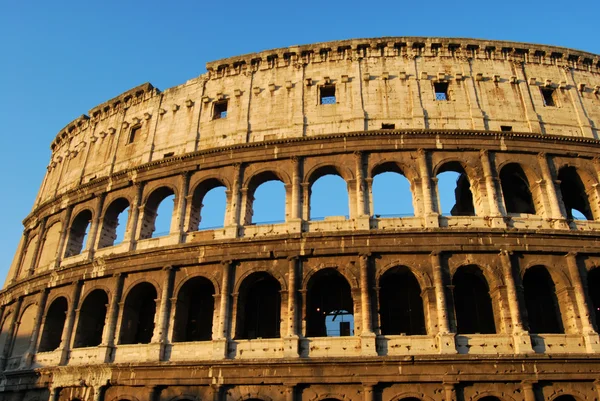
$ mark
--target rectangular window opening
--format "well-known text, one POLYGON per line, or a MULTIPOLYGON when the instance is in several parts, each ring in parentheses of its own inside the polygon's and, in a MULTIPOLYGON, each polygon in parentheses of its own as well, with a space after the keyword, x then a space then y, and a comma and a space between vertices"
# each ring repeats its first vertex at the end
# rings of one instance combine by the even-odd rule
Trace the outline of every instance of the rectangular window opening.
POLYGON ((213 119, 222 119, 227 117, 228 100, 223 100, 214 103, 214 108, 213 119))
POLYGON ((512 131, 512 126, 509 126, 501 125, 501 131, 508 132, 512 131))
POLYGON ((139 134, 141 130, 141 126, 138 126, 140 125, 132 127, 128 139, 127 144, 130 144, 134 142, 137 136, 139 136, 139 134))
POLYGON ((382 123, 381 128, 384 129, 395 129, 395 124, 386 123, 382 123))
POLYGON ((435 82, 434 85, 435 97, 436 101, 445 101, 449 100, 448 93, 448 82, 435 82))
POLYGON ((544 88, 540 88, 543 98, 544 102, 544 106, 551 107, 555 107, 554 94, 555 90, 553 88, 545 87, 544 88))
POLYGON ((320 104, 323 105, 332 104, 336 104, 336 102, 335 85, 325 85, 320 87, 320 104))

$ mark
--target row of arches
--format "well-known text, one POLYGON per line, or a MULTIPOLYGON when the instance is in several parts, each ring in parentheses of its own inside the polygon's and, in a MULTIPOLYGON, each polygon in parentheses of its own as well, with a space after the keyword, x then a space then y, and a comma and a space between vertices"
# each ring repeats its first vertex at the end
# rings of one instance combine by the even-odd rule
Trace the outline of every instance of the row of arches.
MULTIPOLYGON (((414 173, 392 162, 378 164, 371 173, 373 180, 369 181, 367 207, 369 214, 378 217, 401 217, 417 215, 421 213, 414 173)), ((245 210, 242 215, 244 225, 277 223, 289 220, 291 212, 289 183, 285 181, 290 179, 274 171, 268 171, 254 175, 243 189, 245 200, 245 210)), ((460 162, 449 162, 439 166, 435 190, 438 200, 436 210, 441 214, 456 216, 472 216, 484 213, 478 181, 468 174, 460 162)), ((187 232, 223 227, 235 212, 231 207, 231 185, 219 178, 210 178, 193 187, 189 210, 189 218, 185 228, 187 232)), ((342 170, 334 166, 325 166, 315 172, 307 186, 308 219, 317 220, 329 216, 349 216, 351 208, 350 186, 343 178, 342 170)), ((499 189, 502 195, 504 212, 508 214, 539 214, 542 203, 539 184, 533 190, 530 178, 519 163, 508 163, 502 167, 499 173, 499 189)), ((167 234, 178 228, 173 223, 175 211, 175 189, 168 186, 162 186, 153 190, 143 202, 141 226, 137 232, 138 239, 146 239, 167 234)), ((565 218, 594 220, 595 216, 590 202, 591 186, 585 185, 577 169, 567 165, 558 171, 558 193, 565 218)), ((99 237, 96 244, 87 244, 100 249, 118 244, 125 238, 127 228, 131 228, 131 202, 124 196, 111 201, 104 211, 100 224, 99 237)), ((86 246, 93 216, 91 209, 85 209, 78 212, 70 224, 64 257, 76 255, 82 252, 86 246)), ((58 245, 47 243, 42 248, 58 245)))
MULTIPOLYGON (((347 278, 335 268, 323 268, 310 277, 306 285, 301 318, 305 323, 305 336, 310 337, 354 336, 355 294, 347 278)), ((379 278, 376 294, 377 316, 380 335, 429 335, 426 322, 428 306, 427 289, 423 288, 411 270, 404 265, 387 269, 379 278)), ((238 339, 281 338, 282 286, 279 280, 266 270, 250 273, 239 285, 235 305, 233 338, 238 339)), ((499 310, 482 269, 475 265, 466 265, 457 269, 452 276, 449 288, 450 305, 454 315, 455 331, 459 334, 493 334, 498 332, 499 310)), ((213 339, 213 323, 217 315, 215 306, 216 286, 209 278, 197 276, 186 280, 174 295, 172 342, 209 341, 213 339)), ((527 268, 522 279, 525 323, 532 334, 564 333, 561 311, 552 277, 543 265, 527 268)), ((155 330, 158 292, 155 286, 146 280, 131 287, 125 296, 117 344, 143 344, 152 342, 155 330)), ((104 289, 94 289, 83 298, 74 335, 73 348, 97 346, 102 343, 107 314, 108 294, 104 289)), ((65 318, 68 312, 68 303, 66 297, 58 297, 47 307, 38 352, 53 351, 59 347, 64 336, 65 318)), ((596 321, 600 323, 600 293, 591 289, 589 297, 596 321)), ((587 288, 600 288, 600 269, 594 269, 587 275, 587 288)))

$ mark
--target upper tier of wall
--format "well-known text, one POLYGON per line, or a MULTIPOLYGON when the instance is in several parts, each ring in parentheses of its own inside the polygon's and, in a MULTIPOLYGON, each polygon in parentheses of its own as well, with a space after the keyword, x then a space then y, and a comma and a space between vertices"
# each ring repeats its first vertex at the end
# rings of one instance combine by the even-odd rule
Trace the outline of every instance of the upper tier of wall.
POLYGON ((284 48, 207 63, 207 73, 163 92, 146 83, 92 109, 65 127, 52 142, 52 157, 34 208, 82 185, 144 163, 201 150, 250 142, 384 128, 407 129, 469 129, 498 131, 509 128, 514 131, 597 138, 600 124, 600 56, 564 48, 508 42, 459 39, 420 38, 381 38, 342 41, 284 48), (320 89, 325 85, 335 86, 335 104, 320 104, 320 89), (436 100, 434 86, 438 82, 447 83, 447 101, 436 100), (215 107, 227 101, 227 118, 215 118, 215 107), (541 88, 551 88, 554 106, 547 106, 541 88))

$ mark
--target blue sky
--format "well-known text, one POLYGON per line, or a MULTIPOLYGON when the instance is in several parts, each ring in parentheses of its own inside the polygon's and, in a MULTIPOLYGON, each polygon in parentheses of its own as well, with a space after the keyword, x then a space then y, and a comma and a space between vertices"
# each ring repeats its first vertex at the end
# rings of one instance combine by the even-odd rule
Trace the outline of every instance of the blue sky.
POLYGON ((559 1, 453 2, 430 1, 426 2, 305 1, 301 2, 176 1, 172 2, 144 1, 108 1, 98 2, 68 1, 7 1, 0 3, 0 85, 0 147, 3 151, 2 196, 0 200, 0 213, 3 223, 0 232, 0 276, 5 277, 22 232, 22 220, 30 211, 50 157, 49 145, 58 131, 68 123, 94 106, 146 81, 161 89, 180 84, 204 72, 205 62, 236 55, 292 45, 362 37, 395 36, 437 36, 500 39, 557 45, 600 53, 600 44, 597 20, 600 9, 599 1, 578 2, 576 8, 559 1))

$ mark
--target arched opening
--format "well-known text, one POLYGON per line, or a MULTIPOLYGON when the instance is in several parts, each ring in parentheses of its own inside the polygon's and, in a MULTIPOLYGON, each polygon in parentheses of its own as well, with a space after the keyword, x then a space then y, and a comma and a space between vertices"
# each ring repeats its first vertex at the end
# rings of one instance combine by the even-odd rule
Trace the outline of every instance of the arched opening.
POLYGON ((564 395, 562 395, 557 397, 552 401, 577 401, 575 397, 571 395, 566 394, 564 395))
POLYGON ((373 171, 372 193, 373 205, 373 215, 376 217, 403 217, 415 215, 411 187, 410 183, 399 166, 395 163, 385 163, 376 167, 373 171))
POLYGON ((68 303, 65 297, 60 297, 52 302, 46 313, 45 322, 39 346, 39 351, 44 352, 56 350, 60 345, 68 308, 68 303))
POLYGON ((37 305, 28 305, 21 315, 20 319, 18 322, 18 328, 15 336, 10 355, 12 357, 22 356, 29 349, 31 337, 33 333, 36 313, 37 313, 37 305))
POLYGON ((587 273, 587 283, 588 293, 592 304, 593 314, 595 319, 596 329, 597 333, 599 331, 600 323, 600 268, 595 268, 587 273))
POLYGON ((515 163, 510 163, 503 167, 500 173, 500 177, 502 192, 507 213, 528 214, 535 214, 536 212, 531 191, 529 182, 523 170, 519 164, 515 163))
POLYGON ((593 216, 585 187, 576 169, 570 166, 561 168, 558 175, 558 180, 560 180, 560 188, 562 199, 568 219, 585 220, 593 220, 593 216))
POLYGON ((348 219, 349 211, 349 201, 347 184, 338 172, 332 165, 321 169, 313 175, 310 187, 310 203, 309 220, 321 220, 329 216, 342 216, 348 219))
POLYGON ((396 335, 400 334, 415 335, 426 334, 423 303, 421 296, 421 290, 418 282, 413 274, 407 267, 402 266, 389 269, 382 275, 379 281, 379 296, 380 308, 379 313, 380 317, 381 333, 384 335, 396 335))
POLYGON ((475 216, 475 209, 473 201, 473 196, 467 174, 461 164, 457 162, 450 162, 445 164, 438 170, 437 181, 437 192, 439 201, 440 211, 441 215, 462 216, 475 216))
POLYGON ((108 300, 108 295, 104 290, 96 289, 87 295, 80 309, 79 315, 79 319, 76 331, 74 343, 74 348, 99 346, 97 345, 101 345, 107 310, 108 300))
POLYGON ((529 331, 534 334, 559 333, 564 333, 559 305, 557 299, 555 292, 555 285, 549 273, 545 267, 541 266, 535 266, 528 269, 525 274, 523 280, 524 293, 529 326, 529 331))
POLYGON ((150 343, 153 335, 154 327, 154 320, 156 309, 155 299, 157 298, 157 293, 155 287, 146 281, 135 286, 129 293, 125 302, 122 320, 120 340, 120 344, 145 344, 150 343))
POLYGON ((0 350, 4 351, 9 335, 9 329, 12 323, 12 320, 14 315, 10 312, 8 312, 3 318, 2 323, 0 329, 0 350))
POLYGON ((140 239, 145 239, 163 236, 169 234, 171 221, 174 208, 174 191, 168 187, 160 187, 152 192, 146 201, 143 214, 143 220, 140 235, 140 239))
POLYGON ((250 181, 248 186, 247 207, 246 219, 245 224, 272 224, 284 222, 286 213, 286 192, 284 184, 274 172, 264 172, 253 177, 250 181))
POLYGON ((72 223, 69 231, 69 235, 67 245, 65 252, 65 257, 73 256, 81 253, 85 248, 86 244, 92 217, 92 213, 88 210, 83 210, 75 218, 72 223))
POLYGON ((123 241, 126 228, 129 211, 129 203, 127 199, 123 198, 118 198, 111 203, 105 212, 102 224, 102 228, 98 244, 98 248, 103 248, 112 246, 122 242, 123 241))
POLYGON ((423 401, 418 398, 414 397, 405 397, 407 398, 403 398, 397 401, 423 401))
POLYGON ((493 311, 488 284, 481 270, 475 266, 463 266, 456 271, 452 279, 454 303, 457 325, 457 332, 460 334, 492 334, 496 333, 493 311))
POLYGON ((185 282, 178 293, 177 300, 174 325, 173 338, 174 343, 175 342, 208 341, 212 339, 212 333, 214 306, 214 297, 215 291, 212 282, 206 278, 202 277, 194 277, 185 282))
POLYGON ((272 276, 265 272, 258 272, 252 274, 245 279, 240 286, 238 301, 237 318, 237 338, 244 339, 267 338, 276 338, 280 337, 280 317, 281 299, 280 295, 281 287, 279 282, 272 276))
POLYGON ((498 397, 492 396, 486 396, 478 399, 477 401, 501 401, 498 397))
POLYGON ((193 193, 190 215, 189 231, 194 231, 219 228, 224 226, 227 203, 226 194, 226 187, 219 179, 208 179, 199 184, 195 189, 193 193))
POLYGON ((353 302, 350 286, 345 278, 336 269, 330 268, 326 268, 314 274, 310 279, 307 285, 306 330, 306 336, 311 337, 352 336, 354 331, 353 302))
POLYGON ((26 250, 20 267, 19 278, 21 278, 29 276, 32 266, 35 252, 39 237, 38 235, 33 235, 28 242, 26 250))
POLYGON ((46 231, 43 237, 43 242, 41 246, 40 254, 37 268, 43 267, 47 267, 50 263, 55 261, 57 256, 59 239, 60 239, 62 227, 62 222, 54 222, 46 231))

